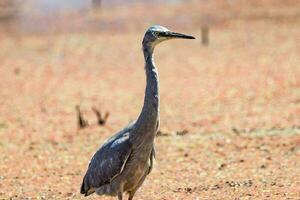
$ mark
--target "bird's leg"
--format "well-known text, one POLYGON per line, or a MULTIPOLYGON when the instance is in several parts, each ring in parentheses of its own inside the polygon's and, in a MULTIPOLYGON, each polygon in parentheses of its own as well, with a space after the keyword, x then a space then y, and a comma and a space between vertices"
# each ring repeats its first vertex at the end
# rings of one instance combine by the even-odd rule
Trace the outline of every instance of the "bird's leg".
POLYGON ((145 179, 147 175, 147 174, 146 172, 139 182, 136 188, 129 192, 129 196, 128 200, 132 200, 139 187, 141 186, 145 179))
POLYGON ((133 200, 134 195, 136 191, 132 191, 134 192, 130 192, 129 195, 128 200, 133 200))
POLYGON ((118 200, 123 200, 123 196, 122 192, 118 192, 118 200))

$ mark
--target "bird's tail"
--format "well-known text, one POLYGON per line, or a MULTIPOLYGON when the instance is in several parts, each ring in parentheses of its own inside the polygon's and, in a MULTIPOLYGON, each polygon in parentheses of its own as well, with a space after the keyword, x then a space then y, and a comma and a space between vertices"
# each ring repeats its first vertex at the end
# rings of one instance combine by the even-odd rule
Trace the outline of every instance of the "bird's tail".
POLYGON ((83 179, 83 181, 80 189, 80 193, 83 194, 85 195, 83 196, 88 196, 96 191, 95 190, 94 188, 90 188, 90 187, 87 180, 86 179, 86 174, 83 179))
POLYGON ((93 191, 91 191, 87 184, 86 180, 86 176, 84 176, 82 184, 80 189, 80 193, 85 195, 86 196, 90 195, 91 194, 95 192, 93 191))
POLYGON ((86 196, 87 190, 85 186, 85 177, 84 177, 80 190, 81 195, 82 194, 85 194, 86 196))

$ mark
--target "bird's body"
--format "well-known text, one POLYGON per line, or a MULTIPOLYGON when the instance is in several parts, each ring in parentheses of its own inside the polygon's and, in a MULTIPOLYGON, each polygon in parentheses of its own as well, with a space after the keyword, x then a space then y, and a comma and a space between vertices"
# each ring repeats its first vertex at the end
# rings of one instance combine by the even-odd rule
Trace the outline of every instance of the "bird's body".
POLYGON ((100 195, 106 195, 115 196, 119 195, 119 191, 126 192, 133 195, 143 181, 147 174, 149 174, 153 164, 154 150, 153 144, 141 141, 137 146, 134 134, 138 134, 135 124, 131 124, 111 138, 96 152, 90 163, 89 168, 84 178, 84 181, 82 185, 81 191, 88 195, 91 193, 95 192, 100 195))
POLYGON ((109 139, 94 155, 90 163, 81 187, 81 193, 87 195, 95 192, 100 195, 118 196, 119 200, 122 200, 123 191, 129 193, 129 200, 131 200, 136 192, 152 169, 153 164, 153 160, 155 156, 154 141, 159 125, 159 83, 157 70, 154 63, 153 52, 155 45, 165 40, 177 37, 192 39, 194 37, 171 32, 166 28, 159 26, 154 26, 149 28, 145 35, 143 42, 143 48, 146 65, 145 64, 146 78, 146 88, 143 108, 137 120, 109 139))

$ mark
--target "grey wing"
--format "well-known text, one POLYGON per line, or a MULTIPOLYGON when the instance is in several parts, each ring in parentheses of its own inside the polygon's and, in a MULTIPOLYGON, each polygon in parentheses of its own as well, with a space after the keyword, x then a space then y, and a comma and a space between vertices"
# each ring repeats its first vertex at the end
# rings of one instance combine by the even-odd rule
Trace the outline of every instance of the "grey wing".
POLYGON ((86 195, 86 196, 94 192, 89 190, 93 190, 101 186, 109 183, 117 176, 122 172, 125 165, 131 153, 131 144, 129 138, 129 132, 123 132, 113 138, 103 145, 95 154, 92 159, 90 163, 87 171, 84 177, 83 182, 81 188, 81 193, 86 195))

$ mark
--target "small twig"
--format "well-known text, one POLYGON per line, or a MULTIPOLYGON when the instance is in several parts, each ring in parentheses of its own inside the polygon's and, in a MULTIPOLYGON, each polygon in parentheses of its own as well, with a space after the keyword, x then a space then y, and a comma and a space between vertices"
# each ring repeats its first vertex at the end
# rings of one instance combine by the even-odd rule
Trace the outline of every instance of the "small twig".
POLYGON ((78 104, 76 107, 78 118, 78 125, 79 129, 80 129, 84 128, 88 126, 88 121, 84 119, 81 112, 80 107, 78 104))
POLYGON ((177 131, 176 134, 176 135, 181 136, 183 136, 189 133, 189 131, 185 129, 181 131, 177 131))
POLYGON ((208 46, 209 44, 209 26, 207 25, 202 25, 201 28, 201 35, 202 43, 204 46, 208 46))
POLYGON ((157 133, 156 137, 157 135, 157 137, 162 136, 170 136, 170 133, 164 132, 166 131, 158 130, 157 133))
POLYGON ((92 3, 93 9, 98 10, 100 9, 102 4, 102 0, 92 0, 92 3))
POLYGON ((102 111, 100 111, 95 107, 93 105, 92 109, 96 115, 98 120, 97 119, 98 125, 103 126, 106 124, 108 118, 110 113, 108 112, 105 113, 104 117, 102 117, 101 112, 102 111))

